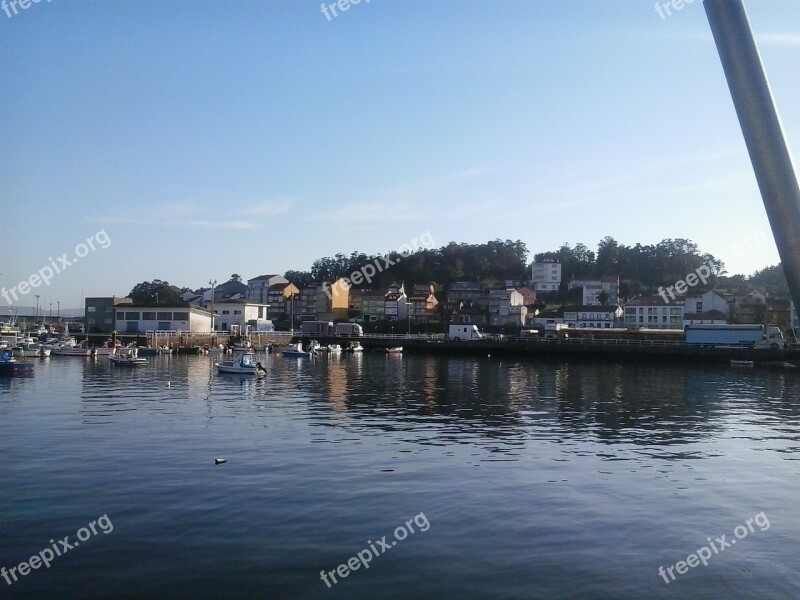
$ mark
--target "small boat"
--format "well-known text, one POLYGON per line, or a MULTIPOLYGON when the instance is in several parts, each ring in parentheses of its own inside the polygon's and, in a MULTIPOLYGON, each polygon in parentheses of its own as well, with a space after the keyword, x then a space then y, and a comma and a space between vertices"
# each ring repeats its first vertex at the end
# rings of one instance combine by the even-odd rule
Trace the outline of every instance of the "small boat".
POLYGON ((303 343, 299 342, 291 345, 282 351, 283 356, 287 358, 310 358, 316 355, 313 350, 309 351, 304 351, 302 348, 302 344, 303 343))
POLYGON ((21 362, 17 361, 12 350, 7 348, 0 350, 0 376, 32 375, 34 371, 34 362, 21 362))
POLYGON ((330 349, 326 346, 322 346, 317 340, 312 340, 309 344, 308 350, 311 352, 326 352, 330 349))
POLYGON ((327 347, 329 354, 337 354, 342 352, 342 347, 338 344, 332 344, 327 347))
POLYGON ((403 351, 403 347, 390 347, 385 349, 386 354, 401 354, 403 351))
POLYGON ((91 349, 87 344, 77 344, 73 337, 69 341, 61 343, 51 349, 53 356, 73 356, 88 357, 93 355, 91 349))
POLYGON ((354 353, 363 352, 363 348, 360 343, 361 342, 355 341, 354 341, 346 348, 344 350, 345 352, 349 352, 354 353))
POLYGON ((108 355, 109 361, 113 364, 119 366, 134 366, 145 365, 148 363, 147 359, 138 357, 138 348, 134 347, 130 347, 122 350, 114 354, 108 355))
POLYGON ((754 361, 750 360, 739 360, 731 359, 730 363, 732 367, 753 367, 754 365, 754 361))
POLYGON ((46 347, 30 338, 26 338, 21 341, 19 345, 12 347, 12 348, 19 356, 26 357, 49 357, 51 353, 51 349, 46 347))
POLYGON ((267 373, 261 363, 254 360, 254 355, 249 353, 240 353, 232 360, 215 363, 218 373, 249 374, 254 374, 259 376, 267 373))

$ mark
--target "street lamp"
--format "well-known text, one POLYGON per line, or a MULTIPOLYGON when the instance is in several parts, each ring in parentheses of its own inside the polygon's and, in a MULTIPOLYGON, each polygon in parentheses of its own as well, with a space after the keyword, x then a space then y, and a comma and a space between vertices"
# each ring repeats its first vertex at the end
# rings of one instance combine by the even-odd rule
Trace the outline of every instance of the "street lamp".
POLYGON ((57 317, 61 318, 60 317, 60 301, 61 300, 57 301, 57 317))
POLYGON ((52 302, 50 302, 49 305, 49 318, 52 323, 52 302))
POLYGON ((38 321, 39 313, 39 299, 40 295, 38 294, 35 295, 36 301, 36 318, 38 321))
POLYGON ((214 289, 217 283, 217 280, 208 280, 211 287, 211 328, 212 334, 214 331, 214 289))

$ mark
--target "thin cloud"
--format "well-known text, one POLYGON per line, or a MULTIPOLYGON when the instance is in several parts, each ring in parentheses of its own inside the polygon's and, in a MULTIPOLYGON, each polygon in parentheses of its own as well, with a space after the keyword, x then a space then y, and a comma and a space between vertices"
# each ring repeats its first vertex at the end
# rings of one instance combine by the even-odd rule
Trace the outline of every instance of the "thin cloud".
POLYGON ((287 197, 273 200, 266 200, 244 211, 242 214, 262 217, 273 216, 287 212, 291 209, 295 202, 294 198, 287 197))
POLYGON ((393 222, 401 220, 413 220, 423 216, 413 206, 388 203, 349 203, 338 210, 320 213, 311 217, 311 220, 335 222, 361 223, 370 222, 393 222))

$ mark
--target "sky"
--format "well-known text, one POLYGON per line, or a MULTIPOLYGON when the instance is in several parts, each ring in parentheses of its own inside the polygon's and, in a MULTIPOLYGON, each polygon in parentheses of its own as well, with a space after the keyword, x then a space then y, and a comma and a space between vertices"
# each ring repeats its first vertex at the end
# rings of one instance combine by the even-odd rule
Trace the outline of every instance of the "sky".
MULTIPOLYGON (((701 0, 660 16, 652 0, 364 0, 334 14, 318 0, 205 1, 43 0, 0 16, 0 218, 4 255, 0 262, 0 293, 44 269, 48 283, 0 300, 0 306, 42 306, 80 307, 84 296, 124 296, 139 282, 157 279, 193 289, 236 273, 247 279, 263 274, 309 269, 314 259, 342 252, 384 253, 420 241, 481 243, 498 238, 524 241, 532 254, 582 242, 592 249, 608 234, 624 244, 654 244, 665 238, 688 238, 724 262, 729 273, 751 273, 779 260, 701 0)), ((793 154, 800 148, 800 3, 795 0, 746 0, 746 6, 793 154)))

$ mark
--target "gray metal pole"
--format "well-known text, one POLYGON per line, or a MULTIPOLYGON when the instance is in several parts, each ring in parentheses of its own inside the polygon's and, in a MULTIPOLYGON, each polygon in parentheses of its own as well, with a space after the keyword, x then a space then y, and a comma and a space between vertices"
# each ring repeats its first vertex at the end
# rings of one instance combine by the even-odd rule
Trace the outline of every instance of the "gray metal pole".
POLYGON ((800 311, 800 206, 800 189, 789 149, 742 0, 705 0, 704 5, 759 187, 792 297, 800 311))

